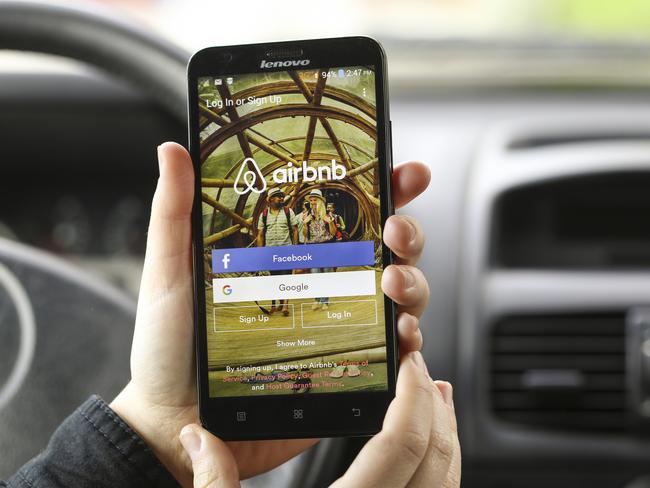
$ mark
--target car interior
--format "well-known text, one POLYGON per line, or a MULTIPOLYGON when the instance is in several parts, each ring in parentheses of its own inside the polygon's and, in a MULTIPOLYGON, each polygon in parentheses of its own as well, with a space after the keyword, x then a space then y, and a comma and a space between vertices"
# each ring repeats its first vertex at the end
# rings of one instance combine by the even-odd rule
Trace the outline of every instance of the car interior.
MULTIPOLYGON (((462 486, 483 488, 536 487, 650 488, 650 273, 650 41, 437 39, 415 42, 388 36, 379 39, 388 52, 394 161, 421 160, 432 169, 429 190, 399 212, 419 218, 428 239, 419 265, 428 279, 432 297, 420 323, 424 338, 423 353, 432 376, 452 382, 463 460, 462 486)), ((169 139, 187 145, 185 66, 191 53, 160 35, 104 9, 33 2, 0 2, 0 51, 47 66, 51 56, 58 61, 51 68, 5 71, 0 61, 0 479, 4 479, 41 450, 58 424, 92 393, 111 400, 128 380, 130 348, 149 209, 157 177, 156 146, 169 139)), ((343 473, 367 439, 361 438, 327 439, 276 470, 244 482, 243 486, 325 487, 343 473)))

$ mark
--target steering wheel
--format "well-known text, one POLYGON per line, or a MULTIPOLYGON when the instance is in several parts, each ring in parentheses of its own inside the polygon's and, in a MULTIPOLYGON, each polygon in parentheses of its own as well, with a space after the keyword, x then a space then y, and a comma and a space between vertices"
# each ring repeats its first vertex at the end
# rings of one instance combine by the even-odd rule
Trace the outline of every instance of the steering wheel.
MULTIPOLYGON (((129 356, 136 306, 134 300, 112 286, 51 255, 5 239, 0 239, 0 453, 0 479, 7 477, 43 448, 52 432, 65 417, 90 394, 97 393, 110 400, 125 385, 129 377, 129 356)), ((0 2, 0 49, 37 52, 63 56, 87 63, 147 93, 153 102, 184 124, 186 116, 186 65, 190 53, 117 18, 111 11, 32 2, 0 2)), ((313 486, 328 483, 337 471, 344 440, 326 440, 277 472, 268 473, 265 485, 313 486)))

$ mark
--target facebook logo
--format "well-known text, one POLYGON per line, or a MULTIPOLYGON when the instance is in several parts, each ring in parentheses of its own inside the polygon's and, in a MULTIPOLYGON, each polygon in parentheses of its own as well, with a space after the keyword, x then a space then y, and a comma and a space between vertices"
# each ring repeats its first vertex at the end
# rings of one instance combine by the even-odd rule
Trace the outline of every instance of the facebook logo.
POLYGON ((222 261, 224 270, 227 270, 229 266, 228 267, 230 260, 230 253, 225 253, 223 256, 222 261))

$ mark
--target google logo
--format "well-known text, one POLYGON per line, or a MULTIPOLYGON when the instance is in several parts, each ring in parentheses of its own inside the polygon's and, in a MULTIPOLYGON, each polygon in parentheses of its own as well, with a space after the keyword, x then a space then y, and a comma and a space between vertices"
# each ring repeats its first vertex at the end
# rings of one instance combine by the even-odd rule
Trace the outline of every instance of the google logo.
POLYGON ((225 295, 229 295, 232 293, 232 289, 230 285, 224 285, 222 289, 222 293, 225 295))

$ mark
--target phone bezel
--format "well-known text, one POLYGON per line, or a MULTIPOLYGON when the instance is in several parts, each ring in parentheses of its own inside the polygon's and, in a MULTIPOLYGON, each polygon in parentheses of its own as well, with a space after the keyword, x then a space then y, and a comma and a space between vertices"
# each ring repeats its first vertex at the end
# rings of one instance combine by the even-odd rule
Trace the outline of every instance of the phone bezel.
MULTIPOLYGON (((318 393, 303 395, 270 395, 246 397, 209 397, 207 358, 207 337, 205 307, 205 290, 203 284, 203 242, 201 206, 198 83, 200 77, 284 71, 288 68, 261 69, 260 65, 267 52, 278 49, 301 50, 303 55, 299 59, 307 58, 311 60, 309 65, 295 70, 336 67, 374 65, 375 69, 378 154, 380 179, 381 223, 382 231, 386 220, 393 212, 391 186, 392 158, 386 63, 385 53, 378 41, 365 37, 320 39, 206 48, 193 55, 188 65, 188 110, 189 146, 195 170, 195 194, 192 212, 192 245, 194 280, 194 312, 199 413, 204 426, 225 440, 266 439, 370 435, 379 431, 388 405, 394 397, 397 368, 396 306, 391 300, 385 296, 385 310, 388 388, 384 391, 365 392, 318 393), (306 417, 297 421, 291 417, 291 411, 298 407, 307 412, 306 417), (247 422, 237 422, 234 415, 239 411, 247 412, 247 422), (362 416, 356 417, 350 414, 352 408, 359 408, 362 416), (262 418, 262 413, 273 420, 269 422, 262 418)), ((383 268, 394 262, 390 249, 383 245, 383 268)))

